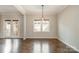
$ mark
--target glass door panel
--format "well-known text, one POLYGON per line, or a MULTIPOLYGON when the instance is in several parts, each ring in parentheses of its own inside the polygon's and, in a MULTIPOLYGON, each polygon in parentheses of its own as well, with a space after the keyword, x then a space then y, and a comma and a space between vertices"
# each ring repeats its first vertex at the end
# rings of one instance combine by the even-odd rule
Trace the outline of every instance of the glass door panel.
POLYGON ((19 25, 17 20, 16 20, 12 22, 13 26, 12 28, 13 32, 13 36, 18 36, 19 34, 19 25))
POLYGON ((6 21, 5 22, 5 36, 9 37, 11 34, 11 22, 12 21, 8 20, 6 21))

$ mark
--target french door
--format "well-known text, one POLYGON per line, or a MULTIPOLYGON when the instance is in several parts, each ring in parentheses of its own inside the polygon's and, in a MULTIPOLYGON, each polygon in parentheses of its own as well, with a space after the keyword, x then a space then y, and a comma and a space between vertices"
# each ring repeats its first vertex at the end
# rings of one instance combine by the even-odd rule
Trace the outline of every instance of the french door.
POLYGON ((3 30, 5 37, 15 37, 19 36, 19 21, 17 20, 5 20, 4 23, 4 32, 3 30))

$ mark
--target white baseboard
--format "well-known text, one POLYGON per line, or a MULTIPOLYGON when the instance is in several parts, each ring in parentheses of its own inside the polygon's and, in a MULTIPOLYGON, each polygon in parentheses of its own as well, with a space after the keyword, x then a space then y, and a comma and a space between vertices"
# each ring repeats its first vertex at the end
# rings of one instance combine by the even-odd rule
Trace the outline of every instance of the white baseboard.
POLYGON ((78 49, 71 45, 64 41, 60 39, 58 39, 58 40, 67 45, 76 51, 79 52, 79 49, 78 49))
POLYGON ((57 39, 57 37, 28 37, 25 39, 30 38, 37 39, 35 38, 42 39, 50 39, 54 38, 57 39))

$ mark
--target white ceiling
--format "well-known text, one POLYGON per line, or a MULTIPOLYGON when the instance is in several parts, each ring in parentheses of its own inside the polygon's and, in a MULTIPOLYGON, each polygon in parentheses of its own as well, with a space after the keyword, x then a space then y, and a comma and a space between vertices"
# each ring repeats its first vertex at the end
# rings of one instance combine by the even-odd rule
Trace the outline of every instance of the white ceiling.
MULTIPOLYGON (((19 11, 19 12, 24 12, 25 14, 27 14, 27 15, 41 15, 42 12, 42 8, 41 5, 19 5, 19 8, 12 5, 0 5, 0 13, 4 13, 4 12, 18 12, 19 11), (19 11, 20 10, 20 11, 19 11)), ((62 11, 63 9, 67 7, 67 5, 44 5, 44 15, 53 15, 62 11)))
POLYGON ((11 12, 18 12, 18 10, 12 5, 0 5, 0 13, 11 12))
MULTIPOLYGON (((44 5, 44 15, 53 15, 60 12, 65 8, 68 6, 66 5, 44 5)), ((23 9, 24 8, 26 12, 26 14, 31 15, 41 15, 42 11, 42 6, 40 5, 22 5, 23 9)))

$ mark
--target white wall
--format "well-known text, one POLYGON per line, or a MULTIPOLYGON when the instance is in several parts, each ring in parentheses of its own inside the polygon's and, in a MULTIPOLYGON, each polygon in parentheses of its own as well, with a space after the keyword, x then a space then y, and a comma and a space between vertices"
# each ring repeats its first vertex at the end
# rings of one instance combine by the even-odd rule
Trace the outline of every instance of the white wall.
POLYGON ((27 25, 26 29, 27 35, 26 34, 27 38, 57 38, 57 21, 55 16, 47 16, 44 18, 46 18, 50 20, 50 32, 47 33, 43 32, 38 32, 40 33, 33 32, 33 23, 32 23, 34 19, 38 19, 42 16, 26 16, 27 20, 26 18, 27 22, 26 20, 26 27, 27 25))
POLYGON ((58 15, 58 26, 59 38, 60 40, 71 46, 75 49, 79 51, 79 6, 75 5, 74 7, 73 5, 68 7, 66 9, 58 15))

